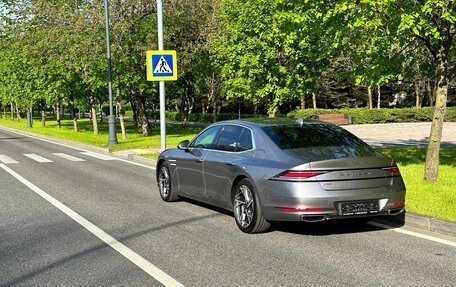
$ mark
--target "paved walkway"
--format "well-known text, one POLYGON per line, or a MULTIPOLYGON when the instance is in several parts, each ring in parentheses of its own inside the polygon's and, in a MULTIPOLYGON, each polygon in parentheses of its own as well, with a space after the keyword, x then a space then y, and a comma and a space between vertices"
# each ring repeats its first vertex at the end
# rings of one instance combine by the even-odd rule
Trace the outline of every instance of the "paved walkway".
MULTIPOLYGON (((369 124, 342 126, 347 130, 359 137, 371 145, 376 146, 423 146, 427 145, 432 123, 428 122, 422 123, 399 123, 377 124, 369 124)), ((456 122, 446 122, 444 124, 442 140, 442 146, 452 147, 456 147, 456 122)))

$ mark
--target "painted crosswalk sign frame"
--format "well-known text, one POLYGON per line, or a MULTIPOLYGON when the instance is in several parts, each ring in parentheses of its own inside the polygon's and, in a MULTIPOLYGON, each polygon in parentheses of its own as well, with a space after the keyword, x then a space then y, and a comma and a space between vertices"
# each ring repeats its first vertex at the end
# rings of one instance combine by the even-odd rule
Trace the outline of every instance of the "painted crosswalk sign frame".
POLYGON ((177 58, 176 51, 172 50, 156 50, 152 51, 146 51, 147 65, 147 81, 173 81, 177 80, 177 58))

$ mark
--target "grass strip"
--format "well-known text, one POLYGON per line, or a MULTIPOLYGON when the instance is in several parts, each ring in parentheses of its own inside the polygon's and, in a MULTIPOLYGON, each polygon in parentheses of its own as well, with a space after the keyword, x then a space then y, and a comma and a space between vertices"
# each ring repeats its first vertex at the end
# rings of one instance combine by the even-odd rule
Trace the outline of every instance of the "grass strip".
MULTIPOLYGON (((31 129, 26 127, 26 120, 17 121, 13 121, 5 119, 0 119, 0 125, 6 126, 20 130, 25 130, 54 137, 106 148, 112 151, 135 149, 151 149, 158 153, 160 145, 160 129, 159 124, 152 124, 152 136, 145 136, 141 133, 133 122, 125 122, 127 139, 122 139, 120 132, 120 126, 118 122, 116 126, 118 145, 107 147, 108 137, 108 121, 98 122, 99 134, 97 135, 93 134, 92 122, 88 118, 78 119, 78 132, 73 131, 73 121, 67 118, 61 119, 61 126, 59 129, 54 117, 48 117, 45 127, 41 126, 41 117, 36 117, 34 120, 34 125, 31 129)), ((201 131, 201 128, 193 127, 185 127, 168 125, 166 130, 167 136, 167 147, 174 147, 183 140, 188 139, 192 139, 195 135, 201 131)))
POLYGON ((434 183, 424 181, 424 168, 426 148, 412 147, 395 147, 393 148, 378 148, 379 151, 392 158, 397 162, 407 188, 406 201, 407 210, 418 213, 441 218, 449 220, 456 221, 456 148, 442 148, 440 155, 440 162, 438 182, 434 183))

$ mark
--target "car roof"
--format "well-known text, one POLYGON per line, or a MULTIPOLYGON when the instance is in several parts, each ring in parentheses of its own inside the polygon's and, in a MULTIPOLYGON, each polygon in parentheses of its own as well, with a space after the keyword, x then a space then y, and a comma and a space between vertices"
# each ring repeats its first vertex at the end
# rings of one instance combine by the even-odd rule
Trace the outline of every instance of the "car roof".
POLYGON ((231 120, 217 122, 216 124, 234 124, 243 125, 251 127, 256 127, 279 126, 290 126, 306 124, 306 125, 311 124, 327 124, 316 120, 305 120, 301 119, 283 118, 255 118, 253 119, 231 120))

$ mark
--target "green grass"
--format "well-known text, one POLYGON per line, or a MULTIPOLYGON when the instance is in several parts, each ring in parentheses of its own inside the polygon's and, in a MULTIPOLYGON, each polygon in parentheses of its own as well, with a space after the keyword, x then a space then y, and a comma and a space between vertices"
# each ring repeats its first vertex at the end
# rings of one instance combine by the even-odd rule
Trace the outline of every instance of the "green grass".
POLYGON ((429 183, 424 180, 424 167, 426 148, 380 148, 379 151, 389 156, 397 161, 407 189, 406 200, 407 210, 418 213, 441 218, 449 220, 456 221, 456 148, 442 148, 441 152, 438 182, 434 183, 429 183))
MULTIPOLYGON (((56 123, 55 118, 49 117, 47 119, 45 128, 41 126, 41 119, 37 117, 34 120, 34 126, 31 128, 26 128, 26 120, 17 121, 13 121, 6 119, 0 119, 0 125, 22 130, 25 130, 37 133, 100 147, 107 148, 108 136, 108 127, 107 120, 99 124, 99 135, 94 135, 92 129, 92 122, 88 119, 78 119, 78 132, 73 131, 73 121, 65 117, 61 122, 61 128, 58 128, 56 123)), ((117 136, 119 144, 108 148, 112 151, 131 149, 160 149, 160 129, 159 125, 153 125, 152 132, 152 136, 147 137, 141 134, 132 122, 126 122, 126 127, 127 139, 123 140, 120 133, 120 124, 116 123, 117 136)), ((187 127, 183 128, 180 126, 167 126, 167 147, 175 147, 181 141, 187 139, 192 139, 202 128, 187 127)))

